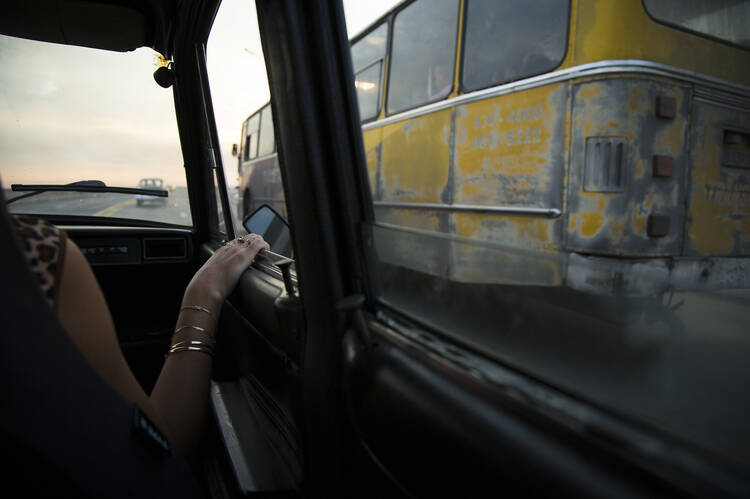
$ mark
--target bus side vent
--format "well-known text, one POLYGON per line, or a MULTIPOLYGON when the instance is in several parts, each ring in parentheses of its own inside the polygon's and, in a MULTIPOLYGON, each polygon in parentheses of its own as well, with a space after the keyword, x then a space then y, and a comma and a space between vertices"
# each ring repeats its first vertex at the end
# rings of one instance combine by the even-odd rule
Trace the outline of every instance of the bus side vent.
POLYGON ((623 192, 625 175, 625 139, 620 137, 590 137, 586 139, 585 153, 584 190, 588 192, 623 192))

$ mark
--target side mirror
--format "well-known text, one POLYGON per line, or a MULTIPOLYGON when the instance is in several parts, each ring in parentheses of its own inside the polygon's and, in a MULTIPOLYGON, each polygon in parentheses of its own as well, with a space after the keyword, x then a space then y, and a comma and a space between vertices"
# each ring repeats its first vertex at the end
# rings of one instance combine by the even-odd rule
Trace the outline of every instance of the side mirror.
POLYGON ((237 156, 238 154, 238 145, 237 143, 233 143, 232 146, 232 156, 237 156))
POLYGON ((243 225, 248 232, 261 235, 270 246, 272 252, 282 255, 286 257, 291 257, 292 252, 291 237, 290 229, 286 220, 272 208, 268 204, 264 204, 248 215, 243 221, 243 225))

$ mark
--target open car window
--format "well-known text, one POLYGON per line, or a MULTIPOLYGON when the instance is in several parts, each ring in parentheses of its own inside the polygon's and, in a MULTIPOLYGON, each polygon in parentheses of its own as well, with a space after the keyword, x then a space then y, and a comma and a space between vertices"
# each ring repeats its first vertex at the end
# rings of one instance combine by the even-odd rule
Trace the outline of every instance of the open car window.
MULTIPOLYGON (((546 1, 524 2, 521 21, 509 19, 506 2, 463 2, 464 22, 455 33, 457 3, 418 0, 399 6, 392 16, 393 34, 385 56, 390 83, 384 98, 388 112, 409 111, 368 122, 362 129, 374 221, 370 226, 376 258, 367 270, 376 283, 379 317, 404 335, 415 334, 424 347, 468 365, 477 378, 499 379, 499 368, 512 369, 600 410, 629 421, 746 469, 750 466, 744 381, 748 374, 750 299, 750 230, 747 199, 748 163, 734 151, 748 151, 748 86, 741 87, 742 101, 721 101, 717 96, 691 98, 690 85, 707 95, 722 84, 739 86, 740 80, 699 85, 676 71, 671 82, 659 81, 645 71, 629 80, 616 68, 593 84, 575 73, 553 74, 565 53, 567 34, 603 24, 595 7, 580 2, 577 21, 564 1, 553 12, 546 1), (427 98, 426 69, 411 81, 401 76, 444 58, 463 81, 460 95, 439 105, 427 98), (515 40, 533 39, 538 47, 515 47, 483 34, 515 40), (435 57, 404 57, 418 46, 435 57), (551 28, 531 35, 526 26, 547 25, 551 28), (672 102, 670 112, 653 106, 672 102), (506 83, 492 91, 478 89, 506 83), (457 57, 454 47, 464 41, 457 57)), ((710 75, 725 61, 746 64, 734 48, 706 40, 704 50, 714 58, 701 61, 701 71, 710 75)), ((676 30, 660 30, 660 44, 678 48, 684 35, 676 30)), ((648 21, 641 3, 631 3, 632 14, 648 21)), ((643 49, 627 47, 636 59, 655 42, 649 41, 643 49)), ((621 41, 601 39, 601 43, 620 48, 621 41)), ((666 61, 673 66, 685 63, 675 55, 666 61)))
POLYGON ((158 86, 151 75, 163 63, 153 50, 144 48, 124 53, 69 46, 0 36, 0 59, 4 69, 0 77, 3 98, 0 102, 0 175, 7 200, 26 193, 10 191, 13 184, 59 185, 88 180, 100 180, 110 187, 125 187, 167 191, 168 197, 104 192, 46 192, 8 204, 11 212, 28 214, 109 217, 148 221, 189 226, 193 223, 187 194, 186 181, 176 124, 172 91, 158 86))

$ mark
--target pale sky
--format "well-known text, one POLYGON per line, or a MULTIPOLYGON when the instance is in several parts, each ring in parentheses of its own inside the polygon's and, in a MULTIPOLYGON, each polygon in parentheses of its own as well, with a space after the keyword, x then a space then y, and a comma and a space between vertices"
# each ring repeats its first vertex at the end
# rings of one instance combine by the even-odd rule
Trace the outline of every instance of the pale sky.
MULTIPOLYGON (((0 35, 0 145, 0 178, 6 188, 12 183, 63 183, 87 179, 100 179, 111 185, 134 186, 141 177, 163 177, 166 184, 184 185, 184 171, 175 122, 171 91, 158 86, 151 75, 157 66, 154 50, 144 48, 126 54, 15 39, 0 35)), ((237 184, 236 159, 231 155, 232 144, 239 142, 242 121, 269 100, 269 96, 254 4, 252 0, 224 0, 217 16, 207 49, 209 76, 227 183, 231 187, 237 184)), ((344 0, 348 32, 352 37, 396 4, 398 0, 344 0)))
MULTIPOLYGON (((217 16, 207 48, 208 68, 217 126, 219 130, 227 186, 237 186, 237 160, 231 155, 232 143, 239 143, 242 123, 247 117, 269 101, 269 94, 261 45, 257 26, 255 4, 244 0, 224 0, 217 16), (242 30, 244 19, 254 19, 253 30, 242 30)), ((353 37, 402 0, 343 0, 349 37, 353 37)))

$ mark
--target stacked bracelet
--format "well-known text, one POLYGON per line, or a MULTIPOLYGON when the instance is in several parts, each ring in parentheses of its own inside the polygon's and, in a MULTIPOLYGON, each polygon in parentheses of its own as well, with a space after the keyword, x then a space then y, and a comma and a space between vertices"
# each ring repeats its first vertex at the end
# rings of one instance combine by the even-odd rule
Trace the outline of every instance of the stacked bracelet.
POLYGON ((176 335, 183 332, 187 330, 194 330, 199 333, 205 336, 211 340, 214 340, 214 336, 211 332, 204 328, 199 326, 193 325, 184 325, 179 327, 174 330, 174 334, 176 335))
POLYGON ((190 351, 201 352, 213 357, 213 345, 209 343, 201 341, 193 340, 191 341, 184 341, 173 344, 166 355, 167 357, 172 354, 185 351, 190 351))
POLYGON ((209 309, 205 307, 197 305, 186 305, 181 307, 181 310, 187 310, 185 309, 200 311, 207 313, 209 315, 213 315, 209 309))
POLYGON ((205 328, 193 325, 184 325, 179 327, 173 332, 176 334, 181 332, 187 329, 193 329, 199 332, 208 334, 205 328))
MULTIPOLYGON (((187 341, 182 341, 172 344, 168 352, 165 357, 178 352, 191 351, 204 353, 213 357, 214 341, 208 342, 196 340, 189 340, 187 341)), ((174 330, 174 334, 177 334, 188 329, 191 329, 206 335, 212 340, 214 335, 205 328, 195 325, 183 325, 174 330)), ((194 310, 203 312, 209 315, 213 315, 211 311, 207 308, 199 305, 183 305, 180 310, 194 310)))

